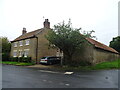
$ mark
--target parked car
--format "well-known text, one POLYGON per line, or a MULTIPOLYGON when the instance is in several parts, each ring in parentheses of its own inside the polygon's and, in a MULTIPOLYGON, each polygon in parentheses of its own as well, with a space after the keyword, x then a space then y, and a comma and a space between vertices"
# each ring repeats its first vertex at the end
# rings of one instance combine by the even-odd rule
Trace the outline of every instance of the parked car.
POLYGON ((47 57, 42 57, 40 61, 41 64, 51 64, 49 65, 54 64, 59 64, 61 61, 61 57, 51 56, 45 56, 47 57))

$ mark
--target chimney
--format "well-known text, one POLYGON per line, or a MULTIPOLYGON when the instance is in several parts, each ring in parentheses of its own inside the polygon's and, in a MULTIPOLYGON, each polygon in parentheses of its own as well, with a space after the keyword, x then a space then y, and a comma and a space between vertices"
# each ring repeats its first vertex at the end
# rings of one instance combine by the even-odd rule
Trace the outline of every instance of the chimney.
POLYGON ((49 23, 48 19, 45 19, 44 24, 43 22, 44 28, 50 28, 50 21, 49 23))
POLYGON ((22 33, 22 35, 26 33, 27 33, 26 28, 23 28, 22 33))

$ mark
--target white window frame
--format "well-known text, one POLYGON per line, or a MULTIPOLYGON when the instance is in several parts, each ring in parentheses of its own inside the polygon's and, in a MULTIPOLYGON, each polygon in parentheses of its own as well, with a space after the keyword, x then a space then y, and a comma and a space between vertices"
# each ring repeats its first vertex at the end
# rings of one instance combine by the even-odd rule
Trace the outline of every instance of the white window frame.
POLYGON ((22 50, 19 50, 19 57, 22 57, 23 53, 22 50))
POLYGON ((23 46, 23 41, 19 41, 19 46, 23 46))
POLYGON ((17 50, 13 50, 13 57, 17 57, 17 50))
POLYGON ((28 49, 24 49, 24 57, 28 57, 29 53, 30 50, 28 49))
POLYGON ((14 42, 14 47, 17 47, 18 42, 14 42))
POLYGON ((26 39, 28 40, 25 40, 25 45, 30 45, 30 39, 26 39))

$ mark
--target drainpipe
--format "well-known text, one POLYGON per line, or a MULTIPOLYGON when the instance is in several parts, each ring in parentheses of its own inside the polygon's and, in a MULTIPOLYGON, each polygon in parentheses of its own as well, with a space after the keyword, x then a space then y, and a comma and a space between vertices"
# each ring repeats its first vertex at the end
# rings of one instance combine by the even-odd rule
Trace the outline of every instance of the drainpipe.
POLYGON ((36 43, 36 64, 38 64, 38 59, 37 61, 38 57, 37 59, 38 53, 38 37, 36 37, 37 42, 36 43))

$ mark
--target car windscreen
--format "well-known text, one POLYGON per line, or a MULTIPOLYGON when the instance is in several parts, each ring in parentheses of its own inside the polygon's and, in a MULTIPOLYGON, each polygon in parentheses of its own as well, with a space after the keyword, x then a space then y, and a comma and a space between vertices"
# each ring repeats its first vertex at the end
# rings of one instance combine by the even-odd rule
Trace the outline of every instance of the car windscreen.
POLYGON ((45 59, 47 57, 43 57, 40 59, 45 59))

